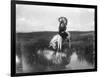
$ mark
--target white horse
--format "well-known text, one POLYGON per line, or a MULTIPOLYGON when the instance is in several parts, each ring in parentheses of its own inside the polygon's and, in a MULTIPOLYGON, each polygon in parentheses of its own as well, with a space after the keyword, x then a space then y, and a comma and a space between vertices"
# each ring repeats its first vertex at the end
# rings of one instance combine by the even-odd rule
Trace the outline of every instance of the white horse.
MULTIPOLYGON (((59 34, 55 34, 57 35, 54 35, 50 42, 50 45, 48 45, 54 49, 56 49, 57 46, 57 52, 62 50, 62 45, 63 39, 59 34)), ((66 40, 68 40, 69 45, 69 49, 71 47, 70 38, 70 34, 67 30, 66 32, 68 35, 66 38, 66 40)))
POLYGON ((62 44, 62 37, 58 34, 56 35, 54 35, 50 42, 50 47, 53 47, 51 48, 56 49, 57 47, 57 51, 60 51, 62 47, 61 48, 62 44))

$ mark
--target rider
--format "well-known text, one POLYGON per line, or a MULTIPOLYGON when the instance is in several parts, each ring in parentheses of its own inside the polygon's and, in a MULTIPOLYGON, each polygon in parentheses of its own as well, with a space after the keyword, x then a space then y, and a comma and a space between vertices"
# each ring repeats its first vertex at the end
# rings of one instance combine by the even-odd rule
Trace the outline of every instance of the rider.
MULTIPOLYGON (((67 30, 66 32, 68 20, 67 21, 66 17, 61 17, 57 20, 60 22, 59 29, 59 33, 58 31, 59 34, 62 38, 64 41, 67 37, 67 41, 70 43, 70 42, 69 37, 70 39, 70 34, 67 30)), ((69 48, 70 46, 70 45, 69 43, 69 48)))

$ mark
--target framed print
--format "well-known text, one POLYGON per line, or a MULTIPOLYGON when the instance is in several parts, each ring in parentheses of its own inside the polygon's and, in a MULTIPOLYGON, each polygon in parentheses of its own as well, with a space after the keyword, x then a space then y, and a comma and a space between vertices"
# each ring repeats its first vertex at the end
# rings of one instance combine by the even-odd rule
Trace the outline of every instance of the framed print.
POLYGON ((86 5, 74 4, 54 3, 43 2, 23 1, 14 1, 12 0, 11 3, 11 75, 14 76, 18 76, 35 75, 52 74, 69 73, 84 72, 88 72, 97 71, 97 6, 95 5, 86 5))

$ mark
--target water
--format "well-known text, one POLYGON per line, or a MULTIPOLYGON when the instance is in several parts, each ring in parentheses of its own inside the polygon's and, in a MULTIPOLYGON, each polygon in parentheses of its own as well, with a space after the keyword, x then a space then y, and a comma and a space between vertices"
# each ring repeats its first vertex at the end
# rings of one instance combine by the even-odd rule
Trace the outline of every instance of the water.
MULTIPOLYGON (((47 68, 44 64, 44 66, 35 64, 36 65, 33 65, 27 62, 27 58, 24 56, 22 56, 22 62, 19 60, 18 56, 15 57, 17 57, 16 60, 17 64, 21 64, 18 62, 21 62, 22 64, 22 69, 21 67, 22 71, 19 72, 17 69, 18 73, 24 73, 35 72, 39 72, 37 71, 41 72, 46 71, 51 71, 64 70, 71 70, 84 69, 92 69, 95 67, 92 65, 90 65, 84 58, 81 62, 78 58, 78 56, 75 51, 71 56, 71 59, 69 64, 65 66, 59 66, 57 67, 53 66, 49 66, 47 68)), ((49 53, 49 51, 44 53, 46 54, 45 57, 47 57, 48 60, 50 60, 54 57, 52 57, 53 52, 50 51, 49 53)), ((39 54, 41 54, 40 52, 39 54)))
POLYGON ((78 54, 77 56, 76 52, 74 52, 71 57, 71 60, 69 64, 65 66, 67 67, 65 68, 69 68, 73 70, 80 69, 93 69, 95 67, 91 65, 85 60, 81 61, 78 59, 78 54))

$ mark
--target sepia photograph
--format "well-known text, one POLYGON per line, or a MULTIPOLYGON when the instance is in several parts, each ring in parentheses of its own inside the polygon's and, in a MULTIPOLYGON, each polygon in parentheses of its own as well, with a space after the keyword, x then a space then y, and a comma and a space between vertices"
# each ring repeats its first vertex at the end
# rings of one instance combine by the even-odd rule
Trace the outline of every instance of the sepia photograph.
POLYGON ((21 3, 15 5, 16 9, 15 14, 16 12, 15 18, 16 16, 15 23, 16 21, 15 27, 16 31, 15 32, 16 36, 15 45, 16 46, 15 51, 15 68, 16 74, 29 73, 35 74, 36 73, 54 72, 58 71, 65 71, 66 73, 69 71, 86 70, 91 69, 91 70, 96 68, 96 52, 97 52, 95 47, 96 41, 96 37, 95 39, 96 34, 95 29, 96 25, 94 24, 96 23, 95 18, 96 20, 95 14, 95 10, 94 8, 78 7, 71 7, 66 5, 66 7, 60 6, 53 6, 30 4, 32 5, 25 4, 21 4, 21 3))

